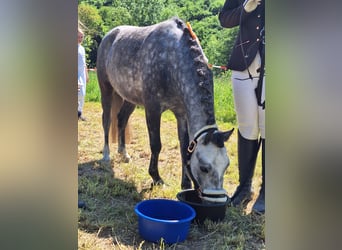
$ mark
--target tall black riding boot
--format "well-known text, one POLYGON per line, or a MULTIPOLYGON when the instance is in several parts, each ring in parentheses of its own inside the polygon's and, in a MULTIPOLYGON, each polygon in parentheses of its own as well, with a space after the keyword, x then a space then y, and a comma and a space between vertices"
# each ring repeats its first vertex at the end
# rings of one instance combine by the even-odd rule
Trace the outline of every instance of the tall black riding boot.
POLYGON ((257 213, 264 214, 265 212, 265 139, 262 139, 262 182, 261 187, 258 198, 253 206, 252 210, 257 213))
POLYGON ((251 189, 252 179, 254 172, 258 151, 258 140, 251 140, 245 139, 238 130, 238 157, 239 179, 239 185, 234 194, 232 198, 232 202, 233 206, 242 206, 242 208, 246 208, 248 203, 252 200, 252 196, 253 194, 251 189))

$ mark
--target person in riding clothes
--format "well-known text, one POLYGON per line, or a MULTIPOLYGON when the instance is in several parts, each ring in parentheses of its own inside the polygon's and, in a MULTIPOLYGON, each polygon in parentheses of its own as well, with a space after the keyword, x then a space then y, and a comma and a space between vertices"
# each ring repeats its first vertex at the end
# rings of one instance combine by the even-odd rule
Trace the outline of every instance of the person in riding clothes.
POLYGON ((253 206, 252 210, 258 213, 265 213, 265 77, 264 73, 265 67, 265 7, 265 0, 226 0, 224 5, 219 14, 219 20, 222 27, 231 28, 239 26, 239 31, 235 43, 228 61, 227 68, 233 71, 231 76, 235 106, 238 124, 238 155, 239 185, 232 197, 232 204, 235 206, 242 206, 244 209, 252 199, 253 194, 251 185, 260 144, 262 147, 262 182, 258 198, 253 206))

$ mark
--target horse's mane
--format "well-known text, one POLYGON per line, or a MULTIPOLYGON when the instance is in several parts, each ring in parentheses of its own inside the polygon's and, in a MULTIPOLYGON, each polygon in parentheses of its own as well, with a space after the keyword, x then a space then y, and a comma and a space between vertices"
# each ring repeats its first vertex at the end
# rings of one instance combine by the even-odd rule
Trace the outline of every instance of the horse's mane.
POLYGON ((191 36, 191 32, 187 26, 183 21, 178 18, 172 18, 177 23, 177 27, 182 30, 187 40, 187 45, 189 46, 190 50, 199 79, 198 86, 201 93, 201 103, 204 103, 205 111, 208 115, 207 124, 215 124, 215 120, 214 111, 212 107, 214 106, 213 99, 213 88, 212 73, 210 69, 209 69, 201 48, 197 41, 191 36))

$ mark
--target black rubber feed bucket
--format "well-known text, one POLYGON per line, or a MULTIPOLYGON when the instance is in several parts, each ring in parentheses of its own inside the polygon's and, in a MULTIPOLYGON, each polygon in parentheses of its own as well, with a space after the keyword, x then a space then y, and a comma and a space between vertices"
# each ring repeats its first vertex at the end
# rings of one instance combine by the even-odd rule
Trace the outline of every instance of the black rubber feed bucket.
POLYGON ((230 200, 228 196, 226 202, 218 203, 216 203, 204 201, 198 196, 198 192, 196 190, 190 189, 188 190, 184 190, 178 193, 177 195, 177 199, 182 202, 183 202, 191 206, 196 212, 196 216, 194 219, 195 222, 202 225, 206 218, 207 219, 216 222, 223 220, 225 216, 226 208, 230 200))

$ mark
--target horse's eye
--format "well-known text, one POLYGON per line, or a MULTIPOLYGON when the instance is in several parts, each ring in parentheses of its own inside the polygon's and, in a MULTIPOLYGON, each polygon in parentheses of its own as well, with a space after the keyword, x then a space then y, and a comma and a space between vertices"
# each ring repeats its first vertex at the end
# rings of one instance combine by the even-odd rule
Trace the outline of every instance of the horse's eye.
POLYGON ((209 168, 204 166, 200 166, 200 170, 205 173, 208 173, 209 172, 209 168))

